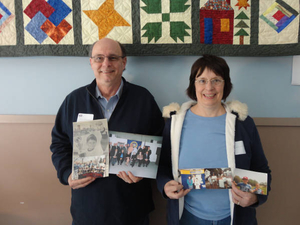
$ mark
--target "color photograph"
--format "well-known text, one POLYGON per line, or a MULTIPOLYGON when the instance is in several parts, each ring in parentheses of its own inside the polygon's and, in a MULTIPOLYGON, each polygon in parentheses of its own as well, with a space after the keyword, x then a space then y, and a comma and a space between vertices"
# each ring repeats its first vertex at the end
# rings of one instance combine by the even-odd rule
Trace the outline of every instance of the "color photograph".
POLYGON ((109 131, 110 161, 110 166, 109 173, 114 174, 118 174, 120 171, 131 172, 138 177, 143 177, 155 179, 157 173, 158 165, 162 142, 162 136, 154 136, 134 134, 130 133, 119 132, 109 131))
POLYGON ((202 169, 199 168, 195 169, 184 169, 180 170, 181 176, 181 182, 184 187, 184 189, 227 189, 231 188, 232 184, 232 175, 231 168, 206 168, 202 169))
POLYGON ((265 173, 255 172, 247 170, 237 169, 235 169, 234 183, 239 189, 245 192, 255 193, 256 194, 267 195, 267 174, 265 173))

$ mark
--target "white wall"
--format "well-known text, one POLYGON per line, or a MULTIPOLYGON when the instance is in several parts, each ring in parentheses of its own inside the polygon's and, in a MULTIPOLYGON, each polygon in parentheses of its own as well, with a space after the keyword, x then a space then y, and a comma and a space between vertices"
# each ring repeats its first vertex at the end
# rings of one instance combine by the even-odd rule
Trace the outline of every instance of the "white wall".
MULTIPOLYGON (((88 57, 12 57, 10 58, 0 58, 0 114, 32 114, 51 115, 56 113, 65 96, 74 89, 87 84, 93 80, 94 76, 90 68, 88 57)), ((292 72, 292 56, 285 57, 224 57, 231 69, 231 76, 233 84, 233 90, 228 100, 234 99, 239 100, 247 104, 249 108, 249 112, 252 117, 300 117, 300 86, 291 86, 292 72)), ((153 94, 161 108, 171 102, 175 102, 182 103, 188 99, 185 94, 185 89, 187 88, 190 70, 191 66, 198 56, 151 56, 147 57, 128 57, 128 62, 124 77, 129 81, 144 86, 153 94)))

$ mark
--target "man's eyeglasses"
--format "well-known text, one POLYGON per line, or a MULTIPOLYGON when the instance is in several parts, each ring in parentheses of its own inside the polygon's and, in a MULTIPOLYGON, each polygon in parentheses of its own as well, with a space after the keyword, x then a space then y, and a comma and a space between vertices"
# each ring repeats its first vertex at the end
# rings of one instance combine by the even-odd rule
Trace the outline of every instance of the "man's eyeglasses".
POLYGON ((215 79, 208 80, 206 79, 201 79, 195 80, 195 82, 202 86, 204 86, 209 82, 210 82, 212 86, 218 86, 223 85, 221 84, 225 81, 224 80, 215 78, 215 79))
POLYGON ((102 55, 98 55, 91 57, 94 61, 94 62, 99 63, 103 63, 106 57, 109 60, 107 61, 115 62, 113 61, 117 61, 121 58, 124 58, 125 56, 112 55, 108 56, 102 55))

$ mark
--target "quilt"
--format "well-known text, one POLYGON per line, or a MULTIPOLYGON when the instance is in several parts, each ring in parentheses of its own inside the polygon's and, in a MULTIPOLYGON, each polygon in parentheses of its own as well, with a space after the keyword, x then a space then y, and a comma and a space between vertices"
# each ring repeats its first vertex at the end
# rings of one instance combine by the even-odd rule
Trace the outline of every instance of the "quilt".
POLYGON ((118 41, 124 45, 129 55, 135 56, 152 55, 194 55, 213 54, 223 56, 269 56, 300 55, 299 15, 300 1, 296 0, 0 0, 0 56, 4 57, 13 56, 36 56, 40 55, 57 56, 87 56, 91 45, 96 41, 105 37, 111 38, 118 41))

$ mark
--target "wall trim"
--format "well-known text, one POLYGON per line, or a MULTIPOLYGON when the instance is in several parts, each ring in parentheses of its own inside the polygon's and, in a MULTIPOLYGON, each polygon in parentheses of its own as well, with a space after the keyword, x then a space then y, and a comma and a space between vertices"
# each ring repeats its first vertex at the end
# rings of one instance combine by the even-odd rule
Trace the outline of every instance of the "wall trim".
POLYGON ((53 115, 0 115, 0 123, 6 124, 10 123, 11 124, 33 124, 54 124, 55 118, 57 116, 53 115))
MULTIPOLYGON (((36 124, 40 123, 45 124, 54 124, 55 119, 56 115, 0 115, 0 123, 5 124, 9 123, 14 124, 24 124, 28 123, 33 124, 31 123, 36 124)), ((300 127, 300 118, 275 118, 259 117, 255 117, 257 118, 253 118, 255 123, 258 127, 272 126, 281 127, 279 126, 292 127, 300 127)))
POLYGON ((300 118, 274 118, 256 117, 258 118, 253 118, 255 122, 256 126, 261 127, 275 126, 278 127, 284 126, 285 127, 300 127, 300 118))

